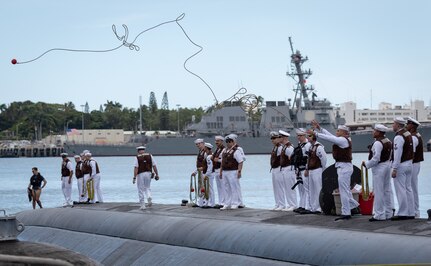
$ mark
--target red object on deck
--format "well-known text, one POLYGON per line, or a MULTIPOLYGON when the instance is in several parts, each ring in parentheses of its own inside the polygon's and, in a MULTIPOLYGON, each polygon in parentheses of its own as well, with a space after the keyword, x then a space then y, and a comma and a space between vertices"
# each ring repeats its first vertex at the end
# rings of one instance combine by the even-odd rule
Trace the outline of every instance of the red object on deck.
POLYGON ((12 64, 16 64, 17 62, 17 60, 16 59, 12 59, 11 62, 12 64))
POLYGON ((372 215, 373 211, 374 194, 371 191, 367 200, 364 200, 362 196, 362 193, 359 194, 359 201, 361 213, 363 215, 372 215))

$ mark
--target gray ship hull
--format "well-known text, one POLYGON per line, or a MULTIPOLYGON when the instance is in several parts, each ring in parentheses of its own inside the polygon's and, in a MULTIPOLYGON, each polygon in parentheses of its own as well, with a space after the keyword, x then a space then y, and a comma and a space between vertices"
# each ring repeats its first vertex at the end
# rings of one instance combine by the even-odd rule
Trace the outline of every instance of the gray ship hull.
MULTIPOLYGON (((194 142, 195 138, 186 137, 182 138, 160 138, 148 139, 143 143, 131 143, 123 145, 102 145, 64 144, 64 150, 70 155, 79 154, 85 149, 90 150, 93 156, 132 156, 136 154, 136 147, 143 144, 147 147, 147 151, 157 156, 188 155, 195 155, 197 152, 194 142)), ((269 137, 245 137, 239 136, 237 142, 244 150, 245 154, 269 154, 272 149, 272 144, 269 137)), ((373 142, 371 130, 366 132, 353 132, 351 138, 352 138, 353 152, 368 152, 368 146, 373 142)), ((426 150, 426 144, 431 138, 431 127, 425 127, 419 130, 423 138, 425 148, 426 150)), ((332 152, 332 144, 325 141, 320 141, 325 147, 326 152, 332 152)), ((297 145, 296 136, 292 135, 290 139, 293 145, 297 145)), ((394 139, 394 132, 387 132, 388 139, 394 139)), ((205 138, 205 142, 214 142, 213 138, 205 138)))

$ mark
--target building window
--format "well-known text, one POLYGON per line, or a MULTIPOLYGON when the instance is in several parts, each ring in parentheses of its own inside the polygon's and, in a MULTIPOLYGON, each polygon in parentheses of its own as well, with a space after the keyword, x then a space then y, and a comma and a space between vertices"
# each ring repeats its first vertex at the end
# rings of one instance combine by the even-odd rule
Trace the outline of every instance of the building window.
POLYGON ((231 122, 235 121, 235 119, 232 115, 231 117, 230 115, 229 120, 231 122))

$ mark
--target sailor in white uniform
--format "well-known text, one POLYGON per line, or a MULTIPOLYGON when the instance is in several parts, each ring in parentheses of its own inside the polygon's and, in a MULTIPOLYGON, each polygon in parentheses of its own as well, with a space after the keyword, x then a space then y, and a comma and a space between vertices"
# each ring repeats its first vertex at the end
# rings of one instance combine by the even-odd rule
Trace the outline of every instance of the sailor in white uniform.
POLYGON ((218 198, 218 202, 217 207, 220 208, 224 205, 225 201, 226 193, 226 180, 220 178, 220 170, 222 157, 221 156, 222 152, 224 149, 224 140, 225 140, 223 136, 215 136, 215 141, 216 149, 211 157, 213 162, 213 175, 216 181, 218 198))
POLYGON ((353 197, 350 187, 351 180, 351 176, 353 172, 352 155, 352 144, 349 135, 349 128, 344 125, 339 125, 335 136, 325 129, 320 127, 319 123, 315 120, 313 120, 312 125, 315 130, 316 137, 330 142, 334 144, 332 148, 332 153, 335 160, 336 161, 335 166, 337 170, 339 188, 341 203, 341 216, 334 220, 346 220, 351 218, 352 210, 357 208, 359 204, 353 197))
POLYGON ((103 203, 103 198, 102 191, 100 187, 101 176, 98 164, 92 157, 92 154, 88 152, 88 153, 85 154, 86 158, 88 161, 91 168, 91 170, 89 180, 93 179, 94 192, 93 199, 90 200, 90 203, 103 203))
POLYGON ((363 161, 362 165, 368 169, 372 169, 373 179, 374 202, 373 205, 373 216, 369 220, 370 222, 379 221, 383 221, 391 218, 393 214, 393 197, 390 173, 390 157, 392 153, 392 143, 385 135, 385 133, 390 130, 385 126, 381 124, 376 124, 374 127, 373 137, 375 140, 370 149, 370 153, 367 161, 363 161))
POLYGON ((271 210, 280 211, 286 209, 285 192, 285 185, 282 172, 280 166, 281 151, 283 147, 280 144, 281 140, 280 136, 278 132, 270 132, 270 136, 273 146, 271 154, 270 161, 272 180, 273 190, 275 202, 275 207, 271 210))
POLYGON ((205 147, 207 148, 206 154, 207 152, 207 156, 205 159, 205 166, 203 170, 203 179, 208 178, 209 182, 209 184, 208 201, 206 198, 204 201, 203 207, 205 208, 209 207, 213 208, 215 205, 214 184, 213 162, 212 159, 213 154, 212 154, 211 150, 213 147, 213 145, 209 143, 205 143, 205 147))
MULTIPOLYGON (((298 147, 300 147, 302 151, 302 157, 301 161, 299 165, 295 165, 296 169, 295 170, 297 173, 299 170, 299 179, 297 176, 297 182, 302 179, 302 183, 298 185, 299 195, 300 198, 299 203, 299 208, 293 210, 298 213, 305 212, 303 211, 309 212, 311 208, 310 206, 309 191, 309 178, 304 176, 304 173, 306 165, 309 150, 311 146, 306 137, 307 135, 305 128, 299 128, 295 130, 297 136, 298 142, 298 147)), ((294 159, 297 160, 299 159, 294 159)))
POLYGON ((412 163, 414 154, 413 149, 413 141, 411 133, 404 128, 406 121, 401 117, 395 117, 392 128, 396 135, 393 142, 393 149, 392 168, 391 175, 394 181, 394 185, 399 207, 398 214, 390 219, 393 220, 415 219, 414 197, 412 189, 412 163))
POLYGON ((294 150, 293 146, 288 139, 290 135, 287 131, 279 130, 279 134, 281 139, 281 145, 282 147, 280 155, 280 167, 283 177, 284 192, 284 196, 286 203, 286 208, 281 211, 293 211, 297 206, 297 196, 296 191, 291 189, 296 182, 296 177, 295 170, 292 164, 292 155, 294 150))
POLYGON ((71 198, 72 190, 72 189, 73 167, 71 162, 68 158, 68 154, 66 153, 61 153, 62 160, 61 171, 62 190, 65 200, 63 204, 64 207, 73 205, 73 202, 71 198))
POLYGON ((140 146, 136 148, 138 153, 134 160, 134 171, 133 184, 137 184, 139 200, 140 204, 140 210, 146 210, 145 201, 145 197, 148 203, 148 207, 152 206, 151 181, 153 174, 154 169, 155 179, 156 181, 159 180, 158 170, 156 164, 156 162, 151 154, 145 152, 146 148, 145 146, 140 146))
POLYGON ((236 209, 242 204, 242 200, 240 182, 241 174, 245 158, 243 150, 236 144, 237 135, 233 134, 229 134, 225 139, 227 146, 222 153, 222 165, 220 175, 222 179, 226 179, 227 183, 226 189, 227 193, 225 205, 219 210, 236 209))
POLYGON ((415 217, 418 218, 420 217, 419 204, 418 181, 418 177, 420 170, 420 163, 424 160, 423 141, 422 137, 418 131, 417 133, 417 128, 421 125, 418 121, 408 116, 406 129, 412 134, 414 153, 413 163, 412 170, 412 189, 414 197, 415 217))
MULTIPOLYGON (((309 185, 310 211, 310 213, 315 214, 320 214, 321 212, 320 201, 319 203, 320 192, 322 188, 322 173, 326 167, 327 155, 322 144, 318 142, 315 135, 313 131, 310 131, 307 136, 308 141, 311 145, 308 155, 306 170, 304 172, 304 176, 307 177, 308 175, 309 185)), ((302 214, 304 212, 299 212, 302 214)))
MULTIPOLYGON (((199 178, 203 178, 203 174, 202 172, 204 164, 204 162, 208 154, 207 153, 205 147, 205 143, 203 139, 199 138, 194 141, 194 142, 197 148, 198 148, 198 152, 196 162, 196 170, 192 172, 191 176, 195 177, 194 176, 198 175, 198 184, 199 182, 199 178)), ((197 206, 202 207, 204 203, 204 199, 203 195, 200 190, 198 192, 199 196, 196 203, 197 206)), ((199 188, 194 188, 197 189, 199 188)))

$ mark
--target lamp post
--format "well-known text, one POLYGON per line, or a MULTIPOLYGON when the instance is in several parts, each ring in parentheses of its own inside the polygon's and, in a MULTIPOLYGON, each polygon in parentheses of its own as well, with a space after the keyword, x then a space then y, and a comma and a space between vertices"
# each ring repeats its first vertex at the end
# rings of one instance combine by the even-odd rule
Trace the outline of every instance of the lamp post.
POLYGON ((66 122, 65 134, 66 136, 66 142, 68 142, 68 124, 73 121, 69 120, 66 122))
POLYGON ((81 105, 82 109, 82 141, 84 145, 84 109, 85 105, 81 105))
POLYGON ((179 115, 179 108, 181 105, 180 104, 176 104, 177 108, 177 115, 178 113, 177 117, 178 131, 179 135, 180 134, 180 130, 179 115))

